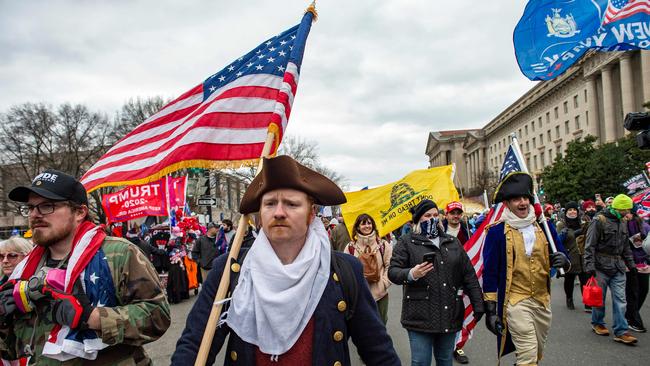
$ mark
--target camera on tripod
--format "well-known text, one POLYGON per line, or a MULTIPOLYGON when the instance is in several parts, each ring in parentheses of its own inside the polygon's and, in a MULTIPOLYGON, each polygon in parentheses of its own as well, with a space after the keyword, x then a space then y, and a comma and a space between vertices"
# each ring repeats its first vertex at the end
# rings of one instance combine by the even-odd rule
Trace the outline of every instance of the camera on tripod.
POLYGON ((627 114, 624 121, 624 128, 629 131, 640 131, 636 137, 637 144, 640 149, 650 149, 650 113, 646 112, 633 112, 627 114))

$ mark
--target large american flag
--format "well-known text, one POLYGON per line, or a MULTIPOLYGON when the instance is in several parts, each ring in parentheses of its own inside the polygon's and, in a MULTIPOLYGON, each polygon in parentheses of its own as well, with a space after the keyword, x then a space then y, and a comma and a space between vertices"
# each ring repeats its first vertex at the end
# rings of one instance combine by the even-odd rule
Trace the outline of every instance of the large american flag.
POLYGON ((609 0, 608 6, 603 17, 602 25, 606 25, 613 22, 629 17, 635 14, 642 13, 650 14, 650 0, 609 0))
MULTIPOLYGON (((505 206, 500 202, 492 206, 483 222, 469 240, 464 244, 464 248, 470 259, 478 278, 479 282, 482 287, 483 258, 482 253, 488 228, 495 223, 499 222, 503 213, 505 206)), ((471 304, 467 295, 463 295, 463 300, 465 308, 463 326, 456 338, 456 347, 461 350, 465 343, 471 338, 476 322, 473 315, 473 309, 471 304)), ((523 162, 520 160, 519 156, 511 144, 506 154, 500 173, 500 182, 510 173, 520 171, 525 171, 523 162)))
POLYGON ((168 104, 119 141, 86 172, 81 181, 88 192, 104 186, 130 185, 143 183, 154 180, 178 169, 189 167, 211 168, 223 163, 244 162, 259 159, 268 131, 276 132, 275 150, 287 125, 296 91, 304 49, 314 14, 308 10, 299 24, 271 38, 168 104))

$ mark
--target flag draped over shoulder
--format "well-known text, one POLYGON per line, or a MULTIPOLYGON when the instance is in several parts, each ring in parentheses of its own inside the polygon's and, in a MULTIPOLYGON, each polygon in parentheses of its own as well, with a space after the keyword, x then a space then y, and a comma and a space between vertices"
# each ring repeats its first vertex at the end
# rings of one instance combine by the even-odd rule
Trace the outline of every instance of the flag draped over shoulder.
POLYGON ((650 0, 530 0, 525 9, 524 14, 515 28, 513 37, 516 57, 523 74, 531 80, 550 80, 560 75, 576 62, 587 50, 616 51, 640 49, 650 49, 650 0))
POLYGON ((443 207, 448 203, 459 199, 457 191, 453 183, 453 165, 445 166, 413 171, 398 181, 375 188, 345 193, 347 201, 341 208, 348 230, 352 230, 354 222, 359 215, 365 213, 373 217, 376 223, 379 235, 383 236, 403 225, 412 218, 409 209, 415 206, 424 199, 434 200, 439 207, 443 207))
POLYGON ((81 181, 89 192, 104 186, 132 185, 150 182, 176 170, 187 167, 212 168, 227 165, 233 166, 259 159, 268 133, 274 131, 276 138, 272 152, 276 151, 287 125, 296 91, 306 40, 315 14, 308 10, 299 24, 269 39, 168 104, 119 141, 86 172, 81 181))
MULTIPOLYGON (((492 207, 479 227, 469 240, 464 244, 464 248, 470 259, 478 278, 479 282, 482 287, 483 261, 483 257, 482 253, 488 228, 494 224, 500 221, 504 208, 503 203, 499 202, 492 207)), ((476 323, 473 314, 472 306, 467 295, 463 295, 463 300, 465 308, 463 325, 461 331, 457 334, 456 341, 457 348, 463 348, 464 345, 471 336, 476 323)), ((511 144, 506 154, 500 173, 500 182, 510 173, 519 171, 523 171, 523 163, 511 144)))

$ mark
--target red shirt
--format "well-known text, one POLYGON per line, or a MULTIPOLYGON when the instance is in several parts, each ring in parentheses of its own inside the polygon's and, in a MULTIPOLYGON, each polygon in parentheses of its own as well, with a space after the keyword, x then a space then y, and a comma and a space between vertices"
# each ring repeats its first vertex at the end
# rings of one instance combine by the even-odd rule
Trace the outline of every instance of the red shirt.
POLYGON ((271 355, 263 353, 256 346, 256 365, 260 366, 303 365, 312 365, 313 336, 314 334, 314 321, 312 317, 296 342, 287 352, 279 356, 277 362, 271 362, 271 355))

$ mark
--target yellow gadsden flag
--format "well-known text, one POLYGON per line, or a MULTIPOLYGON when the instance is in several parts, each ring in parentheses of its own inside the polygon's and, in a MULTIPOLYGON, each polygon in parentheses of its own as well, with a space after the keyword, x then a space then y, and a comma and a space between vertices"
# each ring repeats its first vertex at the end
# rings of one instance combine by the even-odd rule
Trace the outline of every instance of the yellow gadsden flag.
POLYGON ((348 202, 341 206, 343 216, 347 227, 351 234, 355 220, 360 214, 367 213, 376 221, 380 237, 402 226, 411 219, 410 208, 414 207, 421 201, 425 199, 433 200, 440 208, 444 208, 448 202, 459 200, 458 193, 453 183, 453 165, 445 166, 413 171, 398 181, 375 188, 366 190, 345 193, 348 202))

